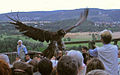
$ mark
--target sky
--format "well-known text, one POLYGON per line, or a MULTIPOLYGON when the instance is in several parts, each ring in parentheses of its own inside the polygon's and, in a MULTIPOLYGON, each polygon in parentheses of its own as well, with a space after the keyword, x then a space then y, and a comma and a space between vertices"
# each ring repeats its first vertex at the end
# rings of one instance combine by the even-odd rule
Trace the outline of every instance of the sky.
POLYGON ((120 9, 120 0, 0 0, 0 13, 7 13, 12 11, 13 12, 19 12, 17 11, 21 12, 34 11, 45 11, 60 10, 69 10, 73 9, 86 8, 86 7, 90 8, 94 8, 107 9, 120 9))

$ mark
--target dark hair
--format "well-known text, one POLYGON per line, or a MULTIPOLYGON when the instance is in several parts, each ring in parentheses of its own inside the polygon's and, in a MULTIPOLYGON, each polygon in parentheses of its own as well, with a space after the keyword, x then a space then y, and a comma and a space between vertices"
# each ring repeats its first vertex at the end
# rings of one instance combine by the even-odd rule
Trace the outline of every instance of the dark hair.
POLYGON ((30 54, 29 55, 28 53, 24 55, 28 56, 26 55, 30 56, 30 54))
POLYGON ((92 58, 94 59, 91 59, 87 65, 86 73, 87 73, 92 70, 98 69, 105 70, 103 63, 98 59, 96 58, 92 58))
POLYGON ((11 75, 33 75, 33 71, 32 66, 24 62, 15 62, 13 65, 12 72, 13 70, 13 74, 11 75))
POLYGON ((89 59, 89 54, 88 53, 84 53, 82 54, 84 59, 84 64, 87 64, 87 62, 89 59))
POLYGON ((45 58, 41 59, 38 65, 39 72, 43 75, 50 75, 52 71, 53 67, 52 69, 52 63, 49 59, 45 58))
POLYGON ((86 50, 87 52, 88 50, 88 48, 86 46, 82 46, 82 48, 86 50))
POLYGON ((37 72, 38 70, 38 61, 33 59, 34 60, 32 60, 28 63, 33 66, 33 72, 37 72))
POLYGON ((58 75, 77 75, 78 71, 78 65, 77 67, 78 63, 77 62, 73 57, 69 56, 63 56, 59 61, 57 67, 57 71, 58 75))
POLYGON ((5 61, 1 60, 0 61, 0 75, 12 75, 11 72, 12 74, 11 68, 10 70, 9 66, 5 61))

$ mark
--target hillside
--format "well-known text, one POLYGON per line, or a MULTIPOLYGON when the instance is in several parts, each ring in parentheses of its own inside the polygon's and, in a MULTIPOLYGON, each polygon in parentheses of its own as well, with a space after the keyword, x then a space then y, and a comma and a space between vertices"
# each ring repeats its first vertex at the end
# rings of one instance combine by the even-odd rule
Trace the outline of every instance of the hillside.
MULTIPOLYGON (((81 11, 82 13, 83 9, 76 9, 74 10, 65 10, 49 11, 43 11, 27 12, 20 12, 18 13, 21 20, 24 21, 39 21, 43 20, 52 21, 59 21, 71 19, 75 19, 79 18, 80 14, 81 11)), ((120 21, 120 9, 106 10, 94 8, 90 8, 90 10, 89 14, 88 19, 94 22, 109 22, 120 21)), ((0 21, 6 21, 10 20, 4 15, 10 15, 8 16, 16 17, 17 12, 12 12, 14 13, 10 13, 0 14, 0 21)))
MULTIPOLYGON (((102 30, 107 29, 114 31, 118 31, 116 32, 120 31, 120 25, 119 24, 117 25, 105 25, 103 24, 99 25, 95 25, 95 23, 89 20, 85 21, 84 23, 77 27, 72 30, 71 32, 97 32, 102 30)), ((28 25, 42 29, 43 29, 55 32, 56 31, 60 29, 64 29, 65 30, 70 27, 74 25, 78 20, 79 19, 68 19, 70 20, 65 20, 49 23, 45 23, 44 25, 40 25, 42 24, 35 22, 37 23, 25 23, 28 25)), ((15 29, 14 25, 13 25, 8 22, 0 22, 0 34, 5 34, 3 33, 7 34, 5 33, 12 35, 17 35, 21 33, 16 29, 15 29)))
MULTIPOLYGON (((48 30, 54 32, 60 29, 64 29, 65 30, 74 25, 78 20, 76 19, 71 19, 67 20, 59 21, 51 23, 47 23, 43 25, 37 24, 37 27, 35 23, 29 23, 31 24, 27 23, 27 25, 28 25, 42 29, 48 30)), ((20 34, 18 30, 16 29, 15 29, 14 25, 13 25, 8 22, 0 22, 0 34, 7 33, 8 34, 12 34, 17 35, 15 34, 20 34)), ((94 23, 90 21, 86 21, 86 22, 82 24, 82 25, 75 28, 70 32, 79 32, 83 31, 84 32, 88 31, 92 31, 92 28, 96 28, 95 27, 94 23)))

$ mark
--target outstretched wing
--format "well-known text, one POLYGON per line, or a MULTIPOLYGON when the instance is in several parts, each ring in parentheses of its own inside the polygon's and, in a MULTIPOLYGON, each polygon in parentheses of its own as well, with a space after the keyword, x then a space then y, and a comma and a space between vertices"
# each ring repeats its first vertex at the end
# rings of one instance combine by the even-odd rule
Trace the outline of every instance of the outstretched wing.
POLYGON ((48 42, 52 39, 53 35, 52 37, 53 32, 48 31, 41 29, 35 28, 31 26, 29 26, 25 24, 24 24, 21 22, 17 20, 12 19, 11 17, 7 16, 7 17, 13 21, 15 22, 10 22, 10 23, 15 25, 15 28, 19 30, 21 32, 23 32, 21 33, 29 37, 35 39, 33 40, 38 40, 42 42, 47 41, 48 42))
POLYGON ((74 25, 66 30, 65 29, 66 33, 69 32, 74 28, 82 24, 87 18, 89 10, 87 7, 84 11, 85 12, 81 14, 81 17, 79 21, 74 25))
MULTIPOLYGON (((42 42, 45 41, 50 42, 48 41, 55 40, 53 38, 57 37, 52 35, 56 34, 53 32, 48 31, 41 29, 35 28, 31 26, 29 26, 25 24, 24 24, 21 22, 17 20, 12 19, 11 17, 7 16, 7 17, 13 21, 15 22, 11 22, 9 23, 14 24, 17 29, 21 32, 23 32, 21 33, 27 36, 36 40, 38 40, 42 42)), ((84 14, 81 15, 81 19, 74 25, 66 30, 65 31, 66 33, 73 29, 74 28, 80 25, 87 19, 88 13, 88 9, 85 9, 84 14)), ((63 35, 65 35, 64 33, 63 35)))

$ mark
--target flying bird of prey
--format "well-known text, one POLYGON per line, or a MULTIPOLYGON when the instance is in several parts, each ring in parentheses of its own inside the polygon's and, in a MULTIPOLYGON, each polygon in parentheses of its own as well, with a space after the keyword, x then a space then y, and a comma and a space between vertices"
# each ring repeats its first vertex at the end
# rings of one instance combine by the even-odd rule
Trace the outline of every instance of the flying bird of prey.
POLYGON ((47 41, 45 42, 50 42, 48 47, 42 52, 44 56, 50 59, 51 57, 52 59, 52 57, 55 53, 56 49, 61 50, 62 52, 63 48, 63 45, 62 38, 69 32, 74 28, 82 24, 87 18, 89 9, 87 8, 83 11, 85 12, 81 14, 81 17, 79 21, 74 25, 65 30, 61 29, 56 32, 51 32, 43 29, 35 28, 31 26, 29 26, 25 24, 24 24, 18 20, 16 20, 8 16, 6 16, 14 22, 9 22, 14 25, 16 26, 14 27, 20 31, 18 32, 22 32, 23 35, 24 33, 24 35, 29 37, 35 40, 38 40, 42 42, 47 41))

